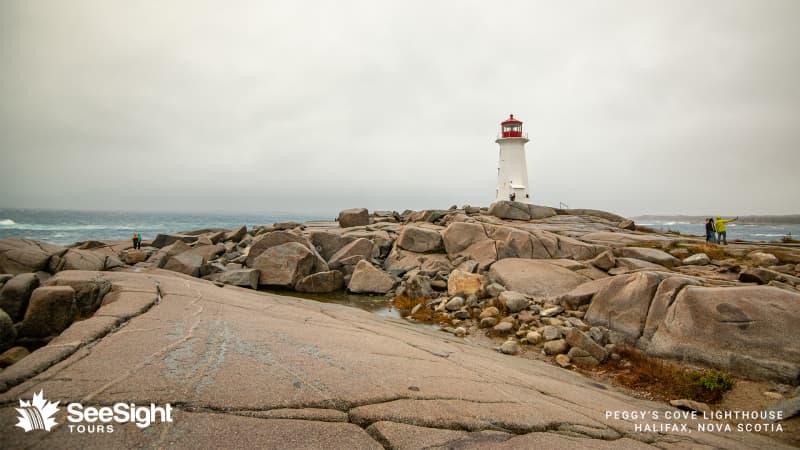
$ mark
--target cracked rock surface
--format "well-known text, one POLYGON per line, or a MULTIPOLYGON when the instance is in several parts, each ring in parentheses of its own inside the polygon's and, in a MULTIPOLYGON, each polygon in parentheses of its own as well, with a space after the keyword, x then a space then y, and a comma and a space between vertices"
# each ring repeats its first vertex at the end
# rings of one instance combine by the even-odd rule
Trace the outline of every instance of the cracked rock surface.
MULTIPOLYGON (((73 323, 61 336, 0 375, 0 422, 3 426, 0 448, 127 448, 131 447, 232 448, 694 448, 703 446, 729 448, 779 448, 778 442, 756 435, 696 433, 656 434, 635 432, 633 421, 608 418, 606 411, 666 411, 669 407, 634 399, 576 374, 542 363, 501 354, 442 333, 348 307, 277 296, 229 286, 221 288, 209 282, 157 269, 146 272, 104 272, 112 287, 94 317, 73 323), (174 407, 172 424, 156 422, 144 431, 131 424, 116 425, 113 434, 72 434, 66 425, 66 404, 79 401, 85 406, 107 406, 119 402, 141 405, 170 403, 174 407), (58 425, 52 432, 26 432, 14 427, 20 397, 27 400, 42 389, 46 399, 59 402, 58 425)), ((97 272, 73 271, 69 277, 93 279, 97 272)))

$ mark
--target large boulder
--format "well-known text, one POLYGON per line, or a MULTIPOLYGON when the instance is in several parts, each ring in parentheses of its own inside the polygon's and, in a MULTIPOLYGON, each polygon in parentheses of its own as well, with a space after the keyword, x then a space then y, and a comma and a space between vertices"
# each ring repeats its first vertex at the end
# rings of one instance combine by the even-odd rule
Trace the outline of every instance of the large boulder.
POLYGON ((416 268, 421 267, 423 260, 423 255, 406 251, 398 248, 394 246, 389 254, 384 261, 384 270, 394 275, 399 276, 416 268))
POLYGON ((13 346, 16 339, 16 329, 14 328, 12 319, 2 310, 0 310, 0 354, 13 346))
POLYGON ((369 225, 369 211, 365 208, 354 208, 341 211, 338 216, 338 221, 341 228, 345 228, 369 225))
POLYGON ((558 213, 552 208, 513 201, 498 201, 491 205, 488 212, 489 214, 502 219, 521 220, 537 220, 554 216, 558 213))
POLYGON ((557 298, 556 302, 567 309, 575 310, 584 305, 589 304, 594 296, 595 295, 604 288, 615 278, 612 277, 606 277, 581 284, 572 290, 561 295, 557 298))
POLYGON ((607 271, 616 266, 616 261, 612 251, 608 250, 594 258, 591 262, 594 266, 600 269, 607 271))
POLYGON ((329 261, 334 254, 347 244, 357 238, 350 236, 346 236, 342 234, 328 231, 312 231, 309 235, 310 240, 321 257, 327 261, 329 261))
POLYGON ((764 267, 774 266, 780 264, 779 259, 774 255, 770 253, 756 251, 747 255, 750 260, 757 266, 764 267))
POLYGON ((647 349, 648 353, 656 356, 701 363, 756 379, 766 379, 795 384, 800 378, 800 342, 797 338, 797 325, 800 321, 800 294, 768 286, 726 287, 704 287, 688 286, 678 294, 663 321, 656 331, 647 349))
POLYGON ((15 238, 8 238, 4 239, 0 239, 0 273, 15 274, 27 273, 46 270, 51 256, 63 254, 67 250, 63 247, 27 239, 15 238))
POLYGON ((299 243, 309 249, 313 248, 309 240, 303 236, 287 231, 280 230, 263 234, 257 237, 250 248, 246 261, 247 267, 254 267, 254 261, 265 251, 270 248, 292 242, 299 243))
POLYGON ((96 253, 86 250, 68 249, 62 256, 54 255, 49 262, 49 272, 56 273, 65 270, 103 271, 105 267, 105 257, 96 253))
POLYGON ((650 305, 659 284, 664 278, 664 274, 652 272, 638 272, 614 277, 605 287, 595 294, 584 318, 589 324, 607 327, 624 335, 626 342, 633 344, 641 336, 645 323, 650 305))
POLYGON ((634 258, 656 264, 669 268, 679 266, 681 265, 681 260, 664 251, 652 248, 642 247, 625 247, 618 250, 621 257, 634 258))
POLYGON ((224 240, 227 241, 232 241, 238 243, 246 236, 248 232, 247 227, 243 225, 243 226, 231 231, 225 235, 224 240))
POLYGON ((470 223, 456 222, 449 225, 442 234, 444 245, 448 256, 452 259, 461 256, 478 261, 480 268, 486 268, 497 260, 497 250, 494 240, 490 239, 486 231, 482 225, 474 223, 470 223))
POLYGON ((172 257, 185 252, 192 248, 184 242, 179 240, 158 250, 149 257, 147 261, 148 263, 152 263, 155 267, 163 268, 167 261, 172 257))
POLYGON ((40 284, 39 278, 34 273, 25 273, 16 276, 4 284, 0 292, 0 307, 15 323, 23 319, 31 294, 40 284))
POLYGON ((57 335, 71 325, 76 315, 75 292, 71 286, 47 286, 38 288, 32 293, 26 314, 19 330, 19 335, 26 337, 45 337, 57 335))
POLYGON ((212 274, 207 277, 208 279, 230 285, 244 287, 249 287, 257 290, 261 273, 255 269, 236 269, 234 270, 228 270, 212 274))
POLYGON ((192 255, 185 252, 170 258, 163 267, 164 269, 173 271, 196 277, 200 277, 202 267, 205 261, 203 257, 199 255, 192 255))
MULTIPOLYGON (((533 257, 533 250, 532 239, 534 239, 530 233, 510 227, 497 227, 490 231, 491 238, 496 241, 497 255, 497 259, 514 258, 529 258, 533 257)), ((536 255, 536 257, 542 257, 546 258, 550 255, 536 255)))
POLYGON ((646 348, 649 344, 651 338, 666 316, 668 310, 681 290, 690 285, 697 286, 701 285, 700 281, 693 278, 677 276, 667 278, 659 284, 649 308, 642 334, 637 345, 642 348, 646 348))
POLYGON ((363 238, 359 238, 350 242, 344 246, 329 259, 328 266, 333 269, 337 269, 345 265, 352 265, 363 259, 368 260, 371 258, 373 250, 373 243, 369 239, 363 238))
POLYGON ((395 280, 390 275, 375 267, 367 261, 363 260, 357 264, 348 284, 348 290, 355 293, 376 293, 383 294, 394 288, 395 280))
POLYGON ((226 249, 223 244, 216 244, 212 245, 198 245, 183 253, 189 255, 196 255, 202 257, 204 262, 211 260, 220 255, 224 253, 226 249))
POLYGON ((459 295, 468 296, 474 294, 480 297, 483 295, 485 281, 485 277, 483 275, 465 272, 460 270, 453 270, 450 274, 447 281, 447 287, 448 295, 451 296, 459 295))
POLYGON ((150 245, 157 248, 162 248, 173 243, 177 241, 181 241, 185 243, 190 243, 194 242, 198 240, 198 236, 187 235, 177 234, 158 234, 155 238, 150 245))
POLYGON ((403 228, 397 240, 397 246, 405 250, 418 253, 424 253, 437 252, 443 249, 443 242, 441 234, 435 230, 409 225, 403 228))
POLYGON ((307 276, 298 281, 294 288, 297 292, 316 293, 329 293, 341 290, 344 286, 343 274, 337 270, 329 270, 331 271, 318 272, 307 276))
POLYGON ((288 242, 268 248, 253 261, 253 268, 259 270, 260 274, 259 283, 265 285, 288 287, 294 287, 296 283, 313 272, 316 261, 315 253, 306 246, 298 242, 288 242))
POLYGON ((71 272, 62 272, 49 279, 45 284, 47 286, 69 286, 75 291, 75 300, 76 312, 78 316, 83 318, 90 317, 101 305, 106 294, 110 292, 112 288, 112 283, 100 272, 96 272, 90 273, 69 271, 71 272))
POLYGON ((507 289, 534 296, 556 296, 568 292, 583 283, 590 281, 589 278, 557 265, 551 264, 544 260, 533 260, 513 258, 499 260, 492 265, 490 272, 491 277, 507 289))

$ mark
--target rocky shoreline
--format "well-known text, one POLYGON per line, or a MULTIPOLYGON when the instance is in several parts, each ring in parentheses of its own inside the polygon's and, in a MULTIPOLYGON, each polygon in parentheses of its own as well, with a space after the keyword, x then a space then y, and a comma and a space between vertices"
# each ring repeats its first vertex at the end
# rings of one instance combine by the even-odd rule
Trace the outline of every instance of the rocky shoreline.
MULTIPOLYGON (((366 209, 342 210, 336 222, 283 223, 232 230, 213 229, 158 236, 135 251, 128 242, 87 241, 68 248, 22 239, 0 239, 0 367, 0 391, 7 391, 67 357, 41 360, 42 349, 52 354, 68 332, 82 322, 97 321, 106 333, 155 304, 161 293, 123 315, 99 313, 117 304, 121 274, 165 274, 245 289, 280 288, 309 293, 349 292, 382 295, 400 309, 407 322, 436 322, 456 339, 487 335, 502 354, 515 355, 533 352, 543 354, 562 367, 599 365, 618 358, 620 346, 632 346, 651 356, 725 370, 749 379, 772 381, 797 386, 800 382, 800 344, 794 333, 800 314, 800 247, 789 245, 734 244, 726 247, 706 246, 695 238, 639 231, 634 222, 610 213, 593 210, 560 210, 512 202, 499 202, 488 208, 466 207, 437 210, 369 213, 366 209)), ((788 396, 781 407, 797 412, 798 397, 788 396)))

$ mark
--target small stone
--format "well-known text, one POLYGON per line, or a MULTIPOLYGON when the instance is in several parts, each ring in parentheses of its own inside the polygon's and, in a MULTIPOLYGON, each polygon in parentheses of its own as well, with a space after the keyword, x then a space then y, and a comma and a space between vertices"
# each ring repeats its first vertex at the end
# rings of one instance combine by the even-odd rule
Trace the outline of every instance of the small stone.
POLYGON ((460 309, 464 306, 465 302, 463 298, 458 296, 451 298, 446 304, 445 307, 448 311, 455 311, 460 309))
POLYGON ((543 336, 538 332, 534 331, 529 331, 524 339, 528 342, 527 343, 532 345, 536 345, 542 342, 543 340, 543 336))
POLYGON ((553 341, 551 340, 561 339, 562 334, 559 328, 555 326, 547 325, 542 330, 542 334, 543 338, 547 341, 553 341))
POLYGON ((547 308, 540 312, 540 316, 543 317, 551 317, 559 314, 563 312, 564 311, 563 307, 559 306, 552 306, 554 307, 547 308))
POLYGON ((479 328, 489 328, 494 327, 497 323, 497 319, 494 317, 485 317, 480 320, 479 328))
POLYGON ((521 348, 517 342, 512 340, 508 340, 502 344, 500 348, 500 351, 505 354, 514 355, 521 353, 521 348))
POLYGON ((571 362, 570 357, 564 354, 557 354, 555 358, 556 363, 560 366, 564 368, 569 367, 571 362))
POLYGON ((506 290, 503 286, 497 283, 490 283, 486 288, 486 294, 490 296, 491 297, 496 297, 506 290))
POLYGON ((522 294, 518 292, 510 291, 505 291, 500 293, 498 299, 505 307, 510 313, 516 313, 528 307, 528 299, 522 294))
POLYGON ((479 316, 480 320, 488 317, 495 317, 499 315, 499 311, 496 307, 492 306, 489 307, 484 309, 479 316))
POLYGON ((465 320, 469 318, 470 318, 470 313, 466 310, 462 309, 453 313, 453 317, 459 320, 465 320))
POLYGON ((506 334, 512 331, 513 329, 513 323, 504 321, 499 323, 493 327, 494 332, 498 334, 506 334))
POLYGON ((423 307, 423 303, 419 303, 413 307, 411 311, 411 315, 413 315, 417 313, 423 307))
POLYGON ((600 362, 586 351, 576 347, 572 347, 569 351, 568 355, 574 363, 582 365, 595 366, 600 364, 600 362))
POLYGON ((775 400, 781 400, 783 399, 783 395, 777 392, 767 391, 766 391, 762 394, 766 397, 775 400))
POLYGON ((464 337, 467 333, 466 329, 463 327, 457 327, 454 331, 454 335, 457 337, 464 337))
POLYGON ((559 339, 557 340, 549 341, 544 344, 543 349, 546 355, 554 355, 566 353, 568 351, 569 347, 567 343, 564 339, 559 339))
POLYGON ((705 253, 698 253, 683 259, 682 263, 685 265, 695 265, 702 266, 710 264, 711 260, 705 253))

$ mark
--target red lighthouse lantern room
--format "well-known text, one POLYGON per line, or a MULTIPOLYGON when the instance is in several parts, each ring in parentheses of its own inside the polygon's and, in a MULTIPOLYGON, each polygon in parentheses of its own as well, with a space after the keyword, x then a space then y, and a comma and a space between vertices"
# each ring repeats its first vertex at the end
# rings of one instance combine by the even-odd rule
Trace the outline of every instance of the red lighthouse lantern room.
POLYGON ((501 137, 504 138, 522 137, 522 122, 514 118, 512 113, 509 118, 501 123, 502 130, 501 137))

